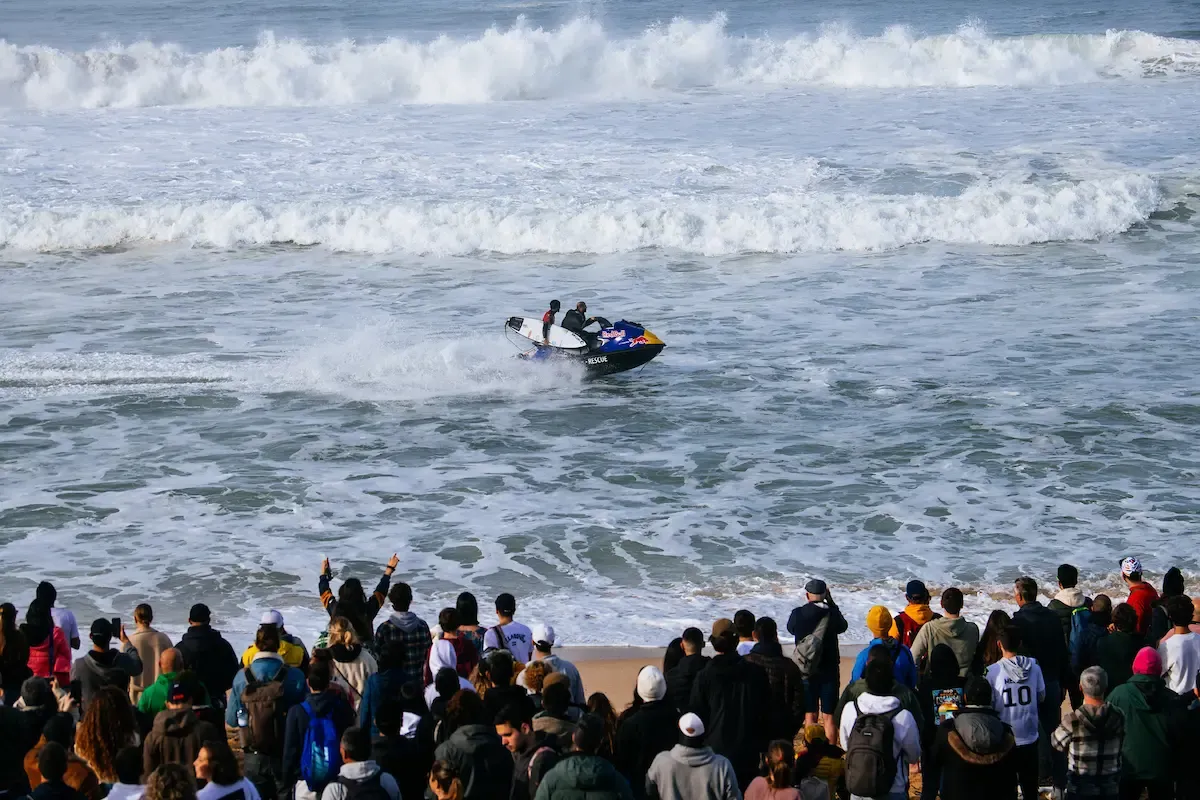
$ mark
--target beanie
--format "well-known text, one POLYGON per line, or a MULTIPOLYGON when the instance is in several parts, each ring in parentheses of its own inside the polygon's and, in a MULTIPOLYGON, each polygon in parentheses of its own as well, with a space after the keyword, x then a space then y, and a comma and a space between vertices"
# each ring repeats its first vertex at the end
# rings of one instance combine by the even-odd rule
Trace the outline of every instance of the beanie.
POLYGON ((877 638, 886 638, 891 628, 893 620, 889 610, 883 606, 874 606, 867 612, 866 624, 869 631, 877 638))
POLYGON ((1155 677, 1160 677, 1162 672, 1162 660, 1158 653, 1154 648, 1148 647, 1144 647, 1137 654, 1133 663, 1133 675, 1143 675, 1155 677))
POLYGON ((639 672, 637 680, 637 692, 644 702, 652 702, 661 700, 666 696, 667 688, 666 681, 661 671, 656 666, 646 666, 639 672))

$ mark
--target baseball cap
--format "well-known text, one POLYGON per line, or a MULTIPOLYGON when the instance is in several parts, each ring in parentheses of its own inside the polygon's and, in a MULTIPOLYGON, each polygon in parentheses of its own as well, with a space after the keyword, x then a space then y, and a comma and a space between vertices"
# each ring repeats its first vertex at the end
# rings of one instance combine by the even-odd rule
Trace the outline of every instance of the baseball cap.
POLYGON ((717 639, 726 636, 731 636, 735 635, 735 629, 732 621, 727 618, 720 618, 714 622, 712 628, 711 639, 717 639))
POLYGON ((90 637, 106 637, 111 638, 115 635, 110 620, 106 618, 100 618, 92 622, 90 629, 90 637))
POLYGON ((907 583, 905 591, 906 596, 912 598, 929 598, 929 592, 925 584, 919 580, 912 580, 907 583))
POLYGON ((1135 557, 1128 557, 1121 561, 1121 571, 1123 576, 1128 576, 1133 574, 1142 572, 1142 566, 1139 560, 1135 557))
POLYGON ((168 702, 176 704, 186 703, 190 701, 190 693, 182 682, 176 681, 169 686, 167 697, 168 702))
POLYGON ((556 634, 554 628, 547 624, 535 624, 532 629, 532 641, 539 650, 548 651, 556 644, 556 634))
POLYGON ((824 595, 827 591, 827 584, 822 580, 814 578, 808 581, 805 586, 806 593, 817 595, 824 595))
POLYGON ((279 611, 272 609, 262 615, 260 622, 263 625, 273 625, 279 627, 284 627, 284 619, 282 615, 279 611))
POLYGON ((683 715, 679 721, 679 730, 686 736, 692 738, 703 736, 705 733, 705 727, 701 718, 694 713, 689 712, 683 715))
POLYGON ((202 603, 197 603, 191 607, 188 618, 190 622, 202 624, 208 624, 211 620, 211 612, 208 606, 202 603))

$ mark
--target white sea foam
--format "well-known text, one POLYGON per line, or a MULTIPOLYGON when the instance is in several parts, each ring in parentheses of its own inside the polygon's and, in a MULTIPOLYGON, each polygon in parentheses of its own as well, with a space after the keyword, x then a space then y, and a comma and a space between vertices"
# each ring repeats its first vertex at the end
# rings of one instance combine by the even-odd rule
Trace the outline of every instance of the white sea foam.
POLYGON ((735 200, 661 197, 623 200, 566 200, 556 205, 504 200, 362 204, 313 201, 285 204, 219 203, 87 207, 66 211, 10 208, 0 213, 0 247, 29 251, 73 250, 174 242, 221 248, 278 244, 317 245, 344 252, 428 254, 618 253, 653 247, 706 255, 888 249, 926 241, 996 245, 1019 245, 1048 241, 1085 240, 1116 234, 1147 218, 1160 203, 1160 192, 1152 178, 1130 173, 1106 178, 1039 184, 1016 180, 984 181, 953 197, 814 191, 735 200))
POLYGON ((75 52, 40 45, 20 46, 0 40, 0 106, 51 109, 165 106, 318 106, 364 103, 475 103, 506 100, 585 97, 620 98, 702 87, 729 89, 788 86, 885 87, 1025 86, 1200 73, 1200 43, 1135 31, 995 37, 970 26, 948 35, 920 37, 903 27, 894 27, 879 36, 865 37, 837 27, 789 38, 740 36, 728 33, 722 14, 707 21, 678 19, 628 38, 613 37, 597 20, 581 18, 549 31, 519 22, 508 29, 493 28, 473 38, 442 36, 430 42, 395 37, 371 44, 345 40, 327 44, 263 35, 256 47, 190 52, 177 45, 143 41, 75 52))

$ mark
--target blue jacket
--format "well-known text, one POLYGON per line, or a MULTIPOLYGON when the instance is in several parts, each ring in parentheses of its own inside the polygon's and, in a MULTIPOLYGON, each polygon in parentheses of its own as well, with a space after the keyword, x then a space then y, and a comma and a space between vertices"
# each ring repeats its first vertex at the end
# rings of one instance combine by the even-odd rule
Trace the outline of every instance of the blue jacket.
POLYGON ((850 680, 851 684, 862 677, 870 648, 876 645, 885 645, 892 650, 894 666, 893 674, 896 681, 912 689, 916 688, 919 676, 910 648, 893 638, 884 639, 876 638, 869 642, 857 656, 850 680))
POLYGON ((402 669, 394 668, 372 674, 368 679, 359 705, 358 716, 358 726, 370 729, 372 737, 379 734, 375 724, 375 717, 384 700, 400 698, 401 688, 409 679, 408 673, 402 669))
POLYGON ((848 630, 848 624, 838 607, 831 601, 827 603, 817 603, 809 602, 793 610, 787 622, 787 631, 794 636, 796 644, 815 631, 820 621, 826 614, 830 615, 819 669, 820 676, 826 680, 835 680, 838 676, 840 664, 840 656, 837 637, 848 630))
MULTIPOLYGON (((280 658, 267 655, 253 660, 249 668, 256 679, 261 681, 275 678, 281 668, 287 671, 283 680, 284 686, 284 701, 287 709, 302 702, 307 694, 306 679, 303 672, 296 668, 286 666, 280 658)), ((235 675, 225 717, 226 724, 232 727, 237 727, 237 713, 242 707, 241 698, 247 682, 244 668, 235 675)))

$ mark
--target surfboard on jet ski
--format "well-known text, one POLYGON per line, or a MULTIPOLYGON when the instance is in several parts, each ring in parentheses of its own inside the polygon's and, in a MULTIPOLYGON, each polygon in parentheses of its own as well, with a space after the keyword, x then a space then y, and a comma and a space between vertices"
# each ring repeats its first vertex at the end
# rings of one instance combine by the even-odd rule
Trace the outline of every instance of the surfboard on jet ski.
POLYGON ((665 343, 639 323, 622 320, 612 323, 603 318, 595 318, 601 328, 596 332, 584 332, 580 334, 555 325, 550 326, 547 345, 543 338, 544 323, 538 318, 511 317, 505 324, 506 335, 514 335, 534 346, 520 354, 532 360, 565 359, 581 364, 590 376, 601 376, 627 371, 644 365, 655 358, 665 347, 665 343))

